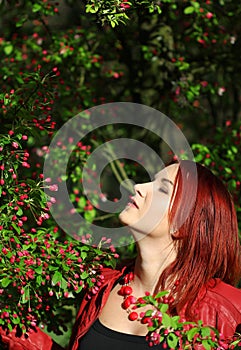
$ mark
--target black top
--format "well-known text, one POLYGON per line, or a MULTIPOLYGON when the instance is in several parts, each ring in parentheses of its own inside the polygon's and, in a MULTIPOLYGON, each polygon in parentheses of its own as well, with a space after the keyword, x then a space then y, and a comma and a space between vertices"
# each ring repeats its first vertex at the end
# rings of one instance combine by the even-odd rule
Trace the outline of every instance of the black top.
POLYGON ((101 324, 99 320, 97 319, 83 338, 81 339, 78 350, 139 350, 151 350, 149 349, 163 350, 164 349, 161 344, 151 347, 149 346, 147 340, 146 342, 145 336, 142 336, 127 334, 112 330, 101 324))

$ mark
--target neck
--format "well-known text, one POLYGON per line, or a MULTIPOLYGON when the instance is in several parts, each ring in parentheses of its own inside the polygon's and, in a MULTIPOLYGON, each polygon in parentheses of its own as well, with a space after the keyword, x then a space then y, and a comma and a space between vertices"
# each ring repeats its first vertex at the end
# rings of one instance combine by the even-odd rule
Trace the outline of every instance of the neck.
POLYGON ((134 268, 135 280, 134 282, 136 291, 142 293, 146 291, 152 293, 156 293, 158 289, 158 284, 160 276, 166 267, 175 260, 176 256, 173 245, 171 241, 162 240, 159 238, 154 241, 153 239, 148 240, 145 242, 144 240, 137 242, 137 250, 138 252, 134 268))

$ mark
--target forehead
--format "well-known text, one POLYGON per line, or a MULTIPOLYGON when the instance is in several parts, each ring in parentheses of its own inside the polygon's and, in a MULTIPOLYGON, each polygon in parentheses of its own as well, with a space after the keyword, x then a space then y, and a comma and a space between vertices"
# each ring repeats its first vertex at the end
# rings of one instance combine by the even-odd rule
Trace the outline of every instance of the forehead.
POLYGON ((159 179, 167 179, 174 183, 179 166, 179 164, 172 164, 159 171, 155 176, 155 178, 159 179))

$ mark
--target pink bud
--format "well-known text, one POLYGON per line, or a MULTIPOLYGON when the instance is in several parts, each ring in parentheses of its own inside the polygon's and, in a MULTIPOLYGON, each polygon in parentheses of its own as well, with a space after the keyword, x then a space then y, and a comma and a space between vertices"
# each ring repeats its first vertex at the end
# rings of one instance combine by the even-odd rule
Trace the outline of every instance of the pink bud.
POLYGON ((208 83, 207 81, 202 81, 199 83, 203 86, 201 87, 205 87, 209 84, 208 83))
POLYGON ((213 13, 209 12, 206 14, 206 18, 211 19, 213 17, 213 13))
POLYGON ((26 162, 22 162, 22 166, 28 168, 30 168, 30 164, 26 162))
POLYGON ((6 255, 8 252, 8 251, 5 247, 2 249, 2 253, 6 255))
POLYGON ((52 184, 54 185, 50 185, 49 188, 50 191, 58 191, 58 185, 56 184, 52 184))

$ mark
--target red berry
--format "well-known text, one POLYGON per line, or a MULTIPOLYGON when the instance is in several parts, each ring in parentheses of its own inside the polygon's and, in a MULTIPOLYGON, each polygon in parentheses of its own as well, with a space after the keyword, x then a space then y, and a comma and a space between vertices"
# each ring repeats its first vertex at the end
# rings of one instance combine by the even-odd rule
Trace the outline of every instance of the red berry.
POLYGON ((124 309, 128 309, 128 308, 131 304, 130 298, 129 300, 127 297, 127 300, 126 298, 122 304, 122 306, 124 309))
POLYGON ((138 315, 137 312, 131 312, 128 317, 130 319, 128 320, 134 321, 138 319, 138 315))
POLYGON ((131 304, 135 304, 136 302, 136 297, 135 297, 131 295, 130 295, 125 299, 128 299, 129 300, 131 304))
POLYGON ((146 301, 142 298, 141 297, 137 299, 137 302, 141 304, 146 304, 146 301))
POLYGON ((124 296, 124 288, 126 287, 122 286, 120 290, 118 292, 119 295, 124 296))
POLYGON ((124 296, 125 295, 131 295, 133 291, 133 289, 129 286, 125 286, 123 289, 124 296))
POLYGON ((141 321, 142 324, 146 324, 150 322, 151 320, 151 318, 149 317, 143 317, 141 321))
POLYGON ((134 280, 134 276, 133 272, 130 272, 130 273, 124 276, 124 283, 127 284, 133 280, 134 280))

